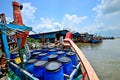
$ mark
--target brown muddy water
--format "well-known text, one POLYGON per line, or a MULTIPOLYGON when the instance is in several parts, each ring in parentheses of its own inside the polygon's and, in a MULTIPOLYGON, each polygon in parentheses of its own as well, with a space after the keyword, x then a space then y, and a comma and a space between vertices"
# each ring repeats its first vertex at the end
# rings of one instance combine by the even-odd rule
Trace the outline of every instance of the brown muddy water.
POLYGON ((113 40, 104 40, 102 41, 104 42, 95 44, 85 43, 77 43, 77 44, 88 60, 94 69, 100 80, 120 80, 120 39, 115 39, 113 40))

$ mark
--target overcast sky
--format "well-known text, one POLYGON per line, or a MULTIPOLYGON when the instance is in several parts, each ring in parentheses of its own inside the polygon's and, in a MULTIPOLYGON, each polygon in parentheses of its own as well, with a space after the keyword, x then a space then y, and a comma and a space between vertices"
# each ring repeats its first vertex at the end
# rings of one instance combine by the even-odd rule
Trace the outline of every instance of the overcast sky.
MULTIPOLYGON (((120 37, 120 0, 16 0, 18 1, 23 5, 22 14, 23 20, 25 25, 33 27, 33 29, 34 31, 42 33, 43 32, 47 32, 65 29, 68 29, 75 32, 81 32, 79 33, 85 32, 92 33, 104 36, 113 36, 120 37)), ((0 0, 0 13, 5 13, 8 22, 13 21, 12 1, 13 0, 0 0)))

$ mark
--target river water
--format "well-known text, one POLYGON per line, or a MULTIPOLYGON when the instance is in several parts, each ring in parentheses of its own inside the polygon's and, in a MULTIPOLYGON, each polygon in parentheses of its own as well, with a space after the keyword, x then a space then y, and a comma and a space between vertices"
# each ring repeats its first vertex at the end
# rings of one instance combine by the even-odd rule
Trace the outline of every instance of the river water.
POLYGON ((104 42, 95 44, 85 43, 79 43, 77 44, 81 50, 87 58, 88 59, 90 63, 93 67, 100 80, 120 80, 120 39, 116 39, 112 40, 104 40, 102 41, 104 42))

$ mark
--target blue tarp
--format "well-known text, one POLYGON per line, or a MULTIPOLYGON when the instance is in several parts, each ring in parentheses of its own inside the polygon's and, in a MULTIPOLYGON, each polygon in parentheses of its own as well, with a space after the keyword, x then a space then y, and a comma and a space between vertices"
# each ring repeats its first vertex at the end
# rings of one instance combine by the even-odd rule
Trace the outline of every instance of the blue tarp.
POLYGON ((62 34, 67 34, 65 33, 70 32, 65 30, 60 33, 62 34))
POLYGON ((37 35, 29 35, 30 38, 38 38, 36 39, 40 38, 39 35, 39 34, 35 34, 37 35))
MULTIPOLYGON (((43 36, 43 34, 37 34, 35 35, 29 35, 30 39, 31 38, 41 39, 43 36)), ((45 36, 45 38, 55 38, 56 37, 56 33, 51 33, 49 34, 44 34, 45 36)))
POLYGON ((80 33, 77 32, 72 35, 75 37, 80 37, 80 33))
POLYGON ((56 33, 53 33, 49 34, 45 34, 45 38, 55 38, 56 37, 56 33))

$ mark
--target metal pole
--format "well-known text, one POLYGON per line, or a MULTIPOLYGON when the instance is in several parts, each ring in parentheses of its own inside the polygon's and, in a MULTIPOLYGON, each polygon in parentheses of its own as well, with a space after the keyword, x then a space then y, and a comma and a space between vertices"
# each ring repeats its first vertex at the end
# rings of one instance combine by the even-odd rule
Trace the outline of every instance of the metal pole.
POLYGON ((64 74, 64 77, 68 80, 72 80, 73 78, 73 77, 78 70, 80 66, 80 65, 79 63, 70 75, 64 74))
POLYGON ((80 64, 78 64, 71 74, 70 77, 71 78, 67 80, 72 80, 73 77, 78 70, 80 66, 80 64))
POLYGON ((7 37, 5 33, 3 31, 2 34, 2 40, 4 49, 6 56, 6 58, 10 59, 10 54, 8 44, 7 37))
MULTIPOLYGON (((21 47, 21 43, 22 39, 21 38, 17 38, 18 50, 19 55, 21 60, 21 65, 19 66, 23 69, 25 69, 25 66, 23 58, 23 49, 21 47)), ((22 74, 24 80, 26 80, 25 75, 22 74)))
POLYGON ((15 67, 20 70, 23 74, 26 74, 24 75, 28 77, 32 80, 39 80, 39 79, 35 77, 31 74, 29 73, 25 70, 21 68, 12 62, 10 62, 10 66, 11 65, 15 67))

